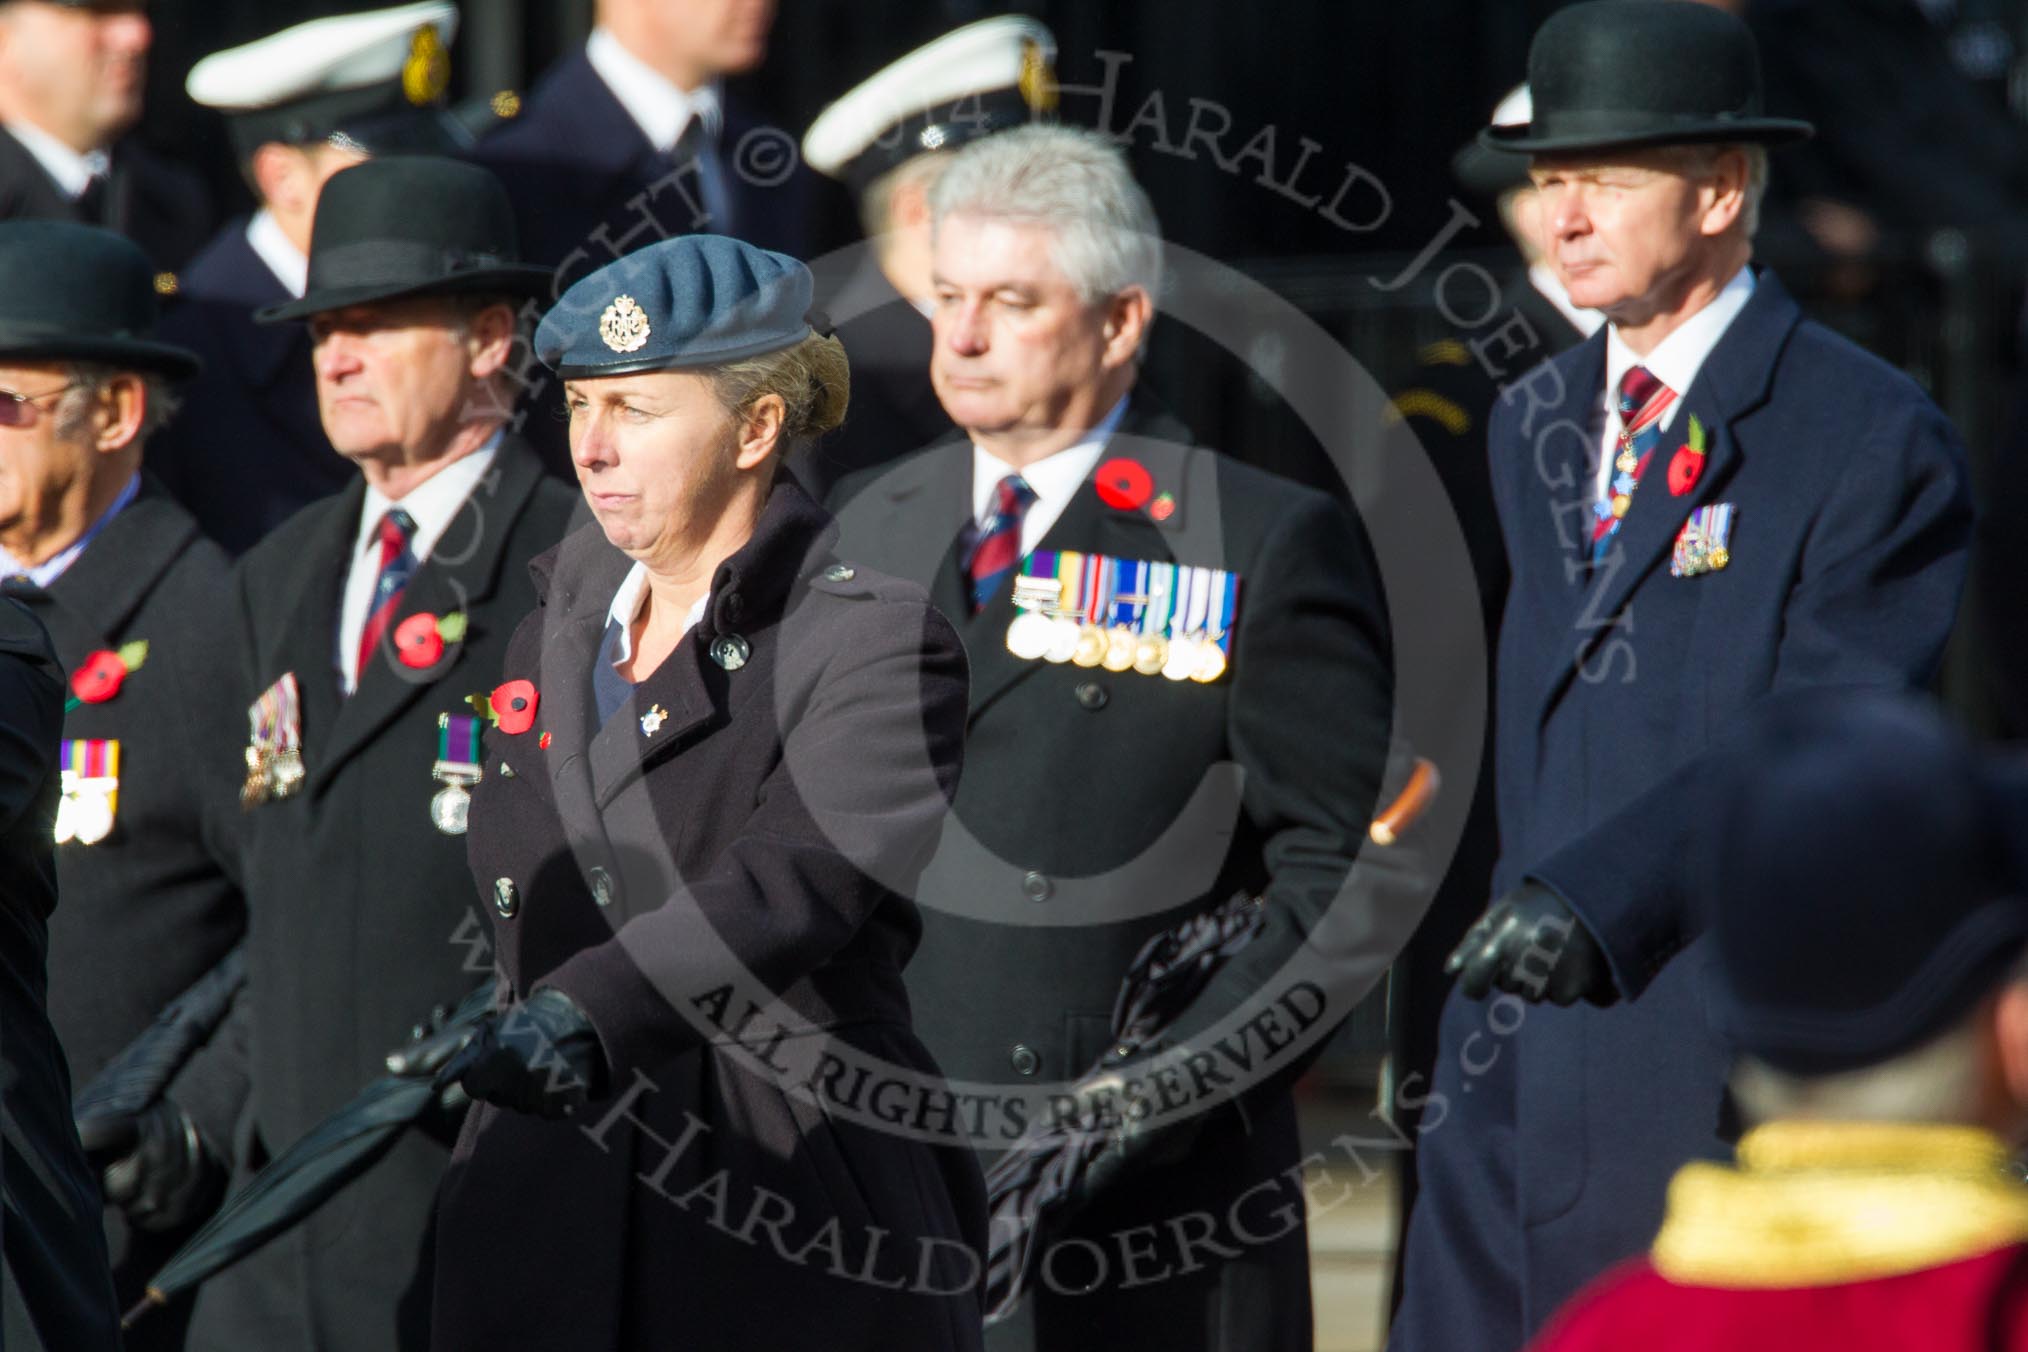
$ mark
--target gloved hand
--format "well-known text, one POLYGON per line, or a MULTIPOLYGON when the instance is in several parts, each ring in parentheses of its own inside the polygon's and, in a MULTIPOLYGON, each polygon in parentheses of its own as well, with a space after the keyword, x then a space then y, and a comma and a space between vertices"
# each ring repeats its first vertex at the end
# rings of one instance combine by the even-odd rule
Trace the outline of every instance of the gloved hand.
POLYGON ((1602 947, 1559 896, 1539 883, 1524 882, 1488 907, 1447 960, 1444 972, 1457 975, 1459 988, 1470 998, 1483 998, 1495 988, 1533 1002, 1569 1006, 1581 999, 1604 1007, 1619 998, 1602 947))
MULTIPOLYGON (((468 1042, 476 1030, 471 1024, 447 1030, 443 1027, 450 1014, 449 1006, 439 1005, 432 1010, 427 1021, 414 1026, 408 1043, 387 1055, 384 1061, 390 1073, 403 1077, 433 1080, 445 1062, 468 1042)), ((432 1138, 448 1146, 456 1141, 471 1100, 461 1084, 453 1082, 437 1089, 435 1101, 426 1106, 415 1125, 432 1138)))
POLYGON ((434 1078, 440 1087, 460 1082, 471 1097, 515 1110, 550 1118, 568 1117, 601 1091, 607 1076, 603 1049, 586 1013, 562 991, 546 988, 503 1011, 489 1013, 464 1044, 442 1060, 434 1078))
POLYGON ((1073 1121, 1083 1129, 1100 1133, 1103 1142, 1085 1166, 1074 1188, 1065 1200, 1071 1210, 1080 1210, 1125 1178, 1147 1169, 1183 1159, 1203 1122, 1202 1113, 1136 1113, 1124 1090, 1130 1070, 1108 1067, 1085 1076, 1071 1088, 1078 1105, 1073 1121))
POLYGON ((119 1207, 136 1228, 154 1232, 174 1230, 210 1210, 223 1191, 227 1170, 209 1153, 189 1116, 171 1100, 162 1097, 134 1116, 109 1121, 102 1119, 86 1124, 79 1136, 90 1162, 99 1170, 105 1203, 119 1207))

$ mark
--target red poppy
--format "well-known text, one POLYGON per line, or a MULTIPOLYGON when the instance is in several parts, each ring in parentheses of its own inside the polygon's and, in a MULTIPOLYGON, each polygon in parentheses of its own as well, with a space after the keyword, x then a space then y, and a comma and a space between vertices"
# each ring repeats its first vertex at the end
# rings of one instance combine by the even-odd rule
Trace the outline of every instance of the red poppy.
POLYGON ((1094 474, 1094 483, 1099 496, 1108 506, 1122 510, 1137 509, 1147 502, 1153 492, 1153 481, 1149 471, 1138 462, 1124 458, 1114 458, 1101 465, 1094 474))
POLYGON ((1705 453, 1689 445, 1684 445, 1678 449, 1671 461, 1668 470, 1668 481, 1672 496, 1684 496, 1692 490, 1701 475, 1706 457, 1705 453))
POLYGON ((402 665, 414 669, 427 669, 441 659, 445 646, 439 631, 439 617, 429 613, 417 613, 403 620, 395 629, 394 642, 397 656, 402 665))
POLYGON ((82 665, 73 673, 70 684, 73 693, 79 702, 86 704, 97 704, 109 701, 117 695, 128 672, 127 664, 113 650, 98 650, 88 655, 82 665))
POLYGON ((533 726, 539 704, 539 696, 532 682, 525 679, 516 679, 504 683, 491 692, 490 701, 498 729, 509 735, 524 733, 533 726))

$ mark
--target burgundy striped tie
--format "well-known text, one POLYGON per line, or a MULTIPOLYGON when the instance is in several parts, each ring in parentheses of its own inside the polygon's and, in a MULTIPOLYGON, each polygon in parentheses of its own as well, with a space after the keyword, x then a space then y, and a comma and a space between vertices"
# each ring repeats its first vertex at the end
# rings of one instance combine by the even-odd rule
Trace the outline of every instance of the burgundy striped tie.
POLYGON ((1036 498, 1035 492, 1019 474, 1010 474, 997 483, 993 510, 983 524, 978 524, 964 564, 973 613, 983 610, 1021 557, 1022 524, 1027 508, 1036 498))
POLYGON ((1676 393, 1643 366, 1630 367, 1621 379, 1618 404, 1622 430, 1616 444, 1613 472, 1606 496, 1594 504, 1595 519, 1591 553, 1594 560, 1602 560, 1608 552, 1661 435, 1661 419, 1676 399, 1676 393))
POLYGON ((355 687, 364 682, 365 675, 395 615, 403 593, 418 564, 409 545, 416 524, 407 512, 397 507, 388 511, 379 524, 380 566, 367 619, 361 633, 355 687))

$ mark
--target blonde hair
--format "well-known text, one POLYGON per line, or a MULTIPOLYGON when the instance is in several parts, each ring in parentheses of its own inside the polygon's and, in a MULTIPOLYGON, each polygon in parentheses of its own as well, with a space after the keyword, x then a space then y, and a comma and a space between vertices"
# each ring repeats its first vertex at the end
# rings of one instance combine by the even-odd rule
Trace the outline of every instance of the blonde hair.
POLYGON ((788 348, 716 367, 707 372, 716 398, 733 419, 742 419, 759 399, 771 394, 781 398, 785 407, 781 436, 783 445, 825 434, 843 424, 849 400, 849 363, 843 346, 836 337, 814 333, 788 348))

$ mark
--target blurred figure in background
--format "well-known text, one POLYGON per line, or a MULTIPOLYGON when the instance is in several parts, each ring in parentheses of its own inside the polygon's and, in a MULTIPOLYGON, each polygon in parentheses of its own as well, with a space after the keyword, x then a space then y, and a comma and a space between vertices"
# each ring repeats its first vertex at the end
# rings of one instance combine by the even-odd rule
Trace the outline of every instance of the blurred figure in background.
POLYGON ((821 497, 841 476, 930 445, 953 429, 929 381, 933 295, 929 192, 957 149, 974 139, 1054 113, 1054 36, 1033 18, 1010 15, 984 19, 942 36, 877 72, 827 108, 804 135, 803 156, 811 168, 850 187, 859 206, 866 246, 831 256, 832 268, 819 271, 819 300, 836 324, 854 372, 853 400, 844 427, 824 438, 795 468, 821 497))
POLYGON ((211 227, 211 211, 206 190, 194 173, 159 158, 125 135, 141 118, 152 31, 144 0, 0 0, 0 219, 54 219, 109 226, 139 243, 159 270, 173 274, 199 249, 211 227))
POLYGON ((409 151, 451 153, 467 141, 442 104, 459 17, 451 0, 426 2, 312 21, 199 61, 186 82, 192 100, 223 113, 245 178, 258 197, 258 210, 223 227, 186 271, 163 333, 201 355, 205 370, 191 386, 185 412, 150 449, 150 468, 211 537, 237 556, 301 507, 350 483, 355 471, 332 449, 320 426, 306 330, 259 328, 254 311, 302 297, 306 284, 310 230, 322 186, 333 174, 378 153, 409 151))
POLYGON ((2009 1157, 2028 1129, 2028 762, 1978 754, 1927 702, 1881 695, 1836 694, 1795 701, 1763 718, 1708 797, 1712 951, 1703 982, 1716 1029, 1733 1057, 1730 1091, 1749 1127, 1731 1164, 1691 1163, 1677 1172, 1652 1250, 1578 1294, 1535 1346, 1541 1351, 1786 1352, 1793 1348, 1941 1352, 2028 1348, 2028 1189, 2009 1157))
POLYGON ((700 231, 730 235, 804 259, 812 251, 809 216, 813 178, 800 164, 792 137, 759 122, 754 112, 727 90, 726 79, 755 71, 766 57, 776 0, 596 0, 594 30, 583 48, 560 61, 532 89, 520 114, 483 142, 479 155, 506 182, 515 203, 528 259, 558 269, 553 295, 618 257, 666 237, 700 231))

